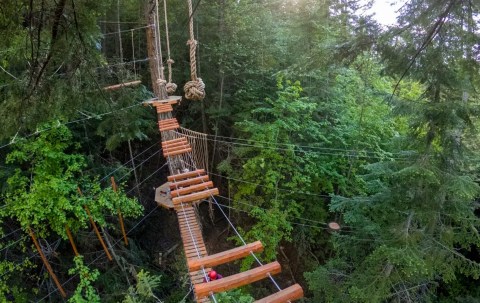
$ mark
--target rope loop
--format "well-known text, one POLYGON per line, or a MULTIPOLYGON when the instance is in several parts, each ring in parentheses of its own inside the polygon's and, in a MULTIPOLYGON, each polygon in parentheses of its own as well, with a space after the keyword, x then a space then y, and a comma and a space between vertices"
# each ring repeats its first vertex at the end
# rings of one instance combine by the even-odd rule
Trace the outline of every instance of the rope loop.
POLYGON ((167 64, 174 64, 175 63, 173 59, 168 59, 167 62, 167 64))
POLYGON ((201 78, 197 78, 197 80, 195 81, 189 81, 184 85, 185 97, 188 99, 198 101, 202 101, 205 97, 205 85, 201 78))

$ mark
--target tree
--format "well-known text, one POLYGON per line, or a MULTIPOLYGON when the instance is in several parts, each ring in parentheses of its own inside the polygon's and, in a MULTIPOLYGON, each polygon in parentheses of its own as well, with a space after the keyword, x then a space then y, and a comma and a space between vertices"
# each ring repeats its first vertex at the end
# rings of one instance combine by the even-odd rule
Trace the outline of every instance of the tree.
POLYGON ((472 127, 476 121, 478 98, 469 94, 478 84, 478 63, 470 56, 476 48, 471 39, 475 32, 465 12, 473 12, 469 2, 443 1, 409 1, 400 18, 401 35, 394 44, 386 45, 384 54, 389 63, 389 71, 396 71, 398 76, 392 97, 385 100, 393 101, 398 117, 407 123, 406 133, 399 133, 392 152, 408 154, 408 161, 382 161, 367 166, 368 172, 362 177, 366 182, 367 194, 350 197, 335 197, 330 210, 342 213, 350 232, 336 236, 335 241, 337 256, 307 276, 316 298, 325 297, 326 302, 382 302, 389 300, 404 302, 430 301, 440 293, 478 279, 480 274, 480 265, 471 252, 477 251, 480 244, 478 235, 479 219, 475 212, 479 205, 475 201, 479 194, 474 163, 479 159, 467 149, 475 132, 472 127), (418 80, 417 96, 403 94, 411 84, 402 80, 408 76, 418 80))

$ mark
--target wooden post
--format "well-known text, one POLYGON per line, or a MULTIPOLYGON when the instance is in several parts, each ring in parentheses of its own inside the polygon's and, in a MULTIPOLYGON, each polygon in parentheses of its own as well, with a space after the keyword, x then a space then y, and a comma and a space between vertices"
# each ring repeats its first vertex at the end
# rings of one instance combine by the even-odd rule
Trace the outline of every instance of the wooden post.
MULTIPOLYGON (((88 216, 96 235, 100 242, 109 260, 112 261, 112 257, 106 245, 103 240, 95 222, 92 217, 89 208, 85 205, 84 204, 84 208, 87 213, 88 216)), ((81 196, 82 194, 80 188, 77 188, 78 191, 81 196)))
MULTIPOLYGON (((125 229, 123 218, 122 214, 120 209, 117 209, 120 225, 124 240, 126 246, 128 246, 128 240, 127 235, 125 229)), ((116 191, 117 193, 117 186, 114 178, 112 175, 111 180, 112 187, 115 193, 116 191)))
POLYGON ((70 242, 75 255, 75 256, 79 256, 79 254, 73 238, 70 230, 67 224, 65 226, 66 233, 68 237, 70 242))
POLYGON ((57 277, 53 271, 50 264, 44 254, 36 238, 34 233, 31 228, 28 228, 29 233, 40 256, 44 264, 57 287, 62 296, 62 297, 66 298, 66 294, 64 290, 57 277))

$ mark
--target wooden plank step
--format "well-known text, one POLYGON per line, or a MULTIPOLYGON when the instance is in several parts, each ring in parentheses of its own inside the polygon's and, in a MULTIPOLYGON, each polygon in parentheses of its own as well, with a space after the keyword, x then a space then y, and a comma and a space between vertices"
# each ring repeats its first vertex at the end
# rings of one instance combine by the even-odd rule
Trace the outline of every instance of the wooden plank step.
POLYGON ((164 147, 163 150, 164 153, 168 153, 179 150, 192 147, 187 143, 183 143, 173 146, 164 147))
POLYGON ((194 192, 203 190, 211 188, 213 188, 213 183, 212 181, 208 181, 208 182, 201 183, 196 185, 193 185, 176 190, 172 191, 171 192, 171 196, 174 197, 179 197, 183 195, 189 194, 194 192))
POLYGON ((162 106, 157 106, 156 108, 156 112, 159 113, 164 113, 171 112, 173 111, 173 107, 170 105, 160 105, 162 106))
POLYGON ((178 151, 186 149, 191 148, 191 146, 187 144, 183 144, 183 145, 178 146, 166 149, 167 148, 163 149, 163 152, 164 156, 174 153, 178 151))
POLYGON ((195 177, 203 175, 205 175, 205 170, 203 169, 197 169, 199 170, 191 171, 184 173, 168 176, 167 179, 170 182, 177 182, 188 178, 195 177))
POLYGON ((182 149, 174 151, 164 153, 164 157, 169 157, 176 156, 182 154, 187 153, 192 151, 192 148, 185 148, 183 149, 182 149))
POLYGON ((263 251, 263 246, 260 240, 252 243, 239 247, 205 257, 201 259, 188 260, 188 265, 189 271, 198 270, 202 267, 212 267, 227 263, 236 260, 240 259, 247 256, 252 252, 259 252, 263 251))
POLYGON ((211 196, 212 195, 216 195, 220 194, 218 188, 215 188, 206 190, 203 191, 190 194, 183 196, 172 198, 172 201, 174 205, 179 205, 177 204, 191 202, 199 200, 204 199, 211 196))
POLYGON ((159 124, 158 122, 159 127, 166 127, 174 125, 178 125, 180 123, 176 121, 166 122, 163 123, 161 122, 165 120, 160 120, 159 124))
POLYGON ((202 236, 201 231, 197 230, 198 231, 194 231, 193 228, 191 234, 189 230, 186 230, 182 232, 181 231, 182 241, 184 238, 184 244, 191 242, 193 243, 192 237, 192 233, 198 245, 198 241, 202 236))
POLYGON ((206 248, 203 246, 196 246, 198 247, 193 246, 191 247, 185 248, 184 251, 187 256, 188 253, 187 259, 198 259, 197 250, 197 248, 202 257, 209 255, 207 253, 207 252, 206 248))
POLYGON ((170 190, 174 190, 178 189, 182 187, 185 187, 190 185, 197 184, 210 181, 208 175, 204 175, 199 177, 191 178, 181 181, 177 182, 173 182, 168 186, 170 186, 170 190))
POLYGON ((164 127, 159 127, 160 132, 172 130, 176 129, 180 127, 179 124, 174 124, 176 125, 172 125, 164 127))
POLYGON ((278 292, 262 299, 254 301, 254 303, 285 303, 285 302, 297 300, 303 297, 304 295, 302 287, 299 284, 295 284, 278 292))
MULTIPOLYGON (((184 252, 186 256, 187 260, 190 259, 196 259, 198 258, 197 249, 193 248, 193 249, 184 250, 184 252)), ((199 252, 201 257, 209 256, 208 255, 207 250, 204 248, 198 248, 198 252, 199 252)))
MULTIPOLYGON (((196 219, 196 215, 195 213, 187 214, 185 213, 178 217, 179 223, 181 223, 180 226, 181 227, 188 221, 193 223, 196 219)), ((196 222, 195 225, 197 225, 196 222)))
POLYGON ((208 255, 206 249, 200 249, 199 247, 197 254, 197 250, 194 249, 194 250, 185 251, 185 255, 187 259, 193 259, 198 258, 198 252, 202 258, 208 255))
POLYGON ((167 144, 162 144, 162 148, 165 149, 169 149, 180 146, 186 145, 190 144, 186 141, 179 141, 181 142, 176 142, 169 144, 171 143, 167 144))
POLYGON ((183 222, 187 220, 194 223, 196 225, 198 225, 198 222, 196 222, 197 218, 197 216, 195 212, 188 212, 184 213, 178 214, 177 215, 179 222, 183 222))
POLYGON ((182 137, 174 139, 163 141, 162 142, 162 146, 165 143, 173 143, 181 141, 186 141, 186 137, 182 137))
POLYGON ((167 119, 159 120, 158 123, 160 125, 168 125, 174 123, 178 123, 178 120, 175 118, 169 118, 167 119))
POLYGON ((192 218, 188 218, 185 220, 179 220, 179 226, 182 232, 188 230, 188 228, 187 221, 191 229, 195 229, 200 230, 200 227, 193 221, 197 218, 193 217, 190 217, 192 218))
POLYGON ((194 285, 194 289, 196 294, 199 298, 207 297, 211 293, 216 293, 225 291, 243 286, 260 280, 268 277, 268 274, 274 275, 281 272, 281 265, 276 261, 241 273, 240 273, 217 280, 205 283, 194 285))

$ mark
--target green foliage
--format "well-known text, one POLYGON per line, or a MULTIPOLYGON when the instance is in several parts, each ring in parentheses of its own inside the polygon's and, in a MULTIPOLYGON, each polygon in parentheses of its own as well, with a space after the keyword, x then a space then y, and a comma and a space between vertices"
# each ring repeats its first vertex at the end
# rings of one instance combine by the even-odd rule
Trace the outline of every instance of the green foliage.
POLYGON ((223 292, 216 295, 217 302, 222 303, 251 303, 255 300, 250 295, 246 294, 241 290, 237 289, 238 290, 227 291, 229 292, 223 292))
POLYGON ((6 207, 1 212, 2 217, 15 217, 25 230, 29 227, 33 227, 40 237, 48 236, 48 231, 52 230, 66 239, 65 227, 66 223, 75 230, 86 226, 86 216, 82 207, 82 201, 77 192, 78 181, 82 179, 81 174, 85 166, 85 160, 83 156, 71 152, 76 147, 71 143, 72 136, 68 128, 63 126, 47 125, 53 129, 28 140, 22 140, 15 145, 15 149, 7 157, 7 163, 17 165, 15 172, 7 181, 8 187, 6 194, 6 207))
POLYGON ((92 182, 82 173, 86 165, 85 157, 74 152, 78 145, 72 143, 72 133, 64 126, 48 125, 51 129, 27 140, 23 140, 15 145, 15 149, 7 157, 7 163, 16 164, 17 168, 12 176, 7 180, 8 186, 5 196, 7 206, 0 211, 0 217, 16 218, 25 230, 29 227, 34 228, 39 237, 45 237, 52 231, 66 239, 65 225, 74 232, 82 228, 86 228, 89 219, 84 209, 85 204, 91 209, 94 219, 104 225, 105 220, 103 213, 116 214, 118 210, 122 211, 126 217, 134 217, 141 214, 142 206, 134 199, 128 198, 123 192, 115 193, 110 189, 102 190, 97 182, 92 182), (77 192, 78 187, 86 189, 90 195, 82 196, 77 192))
POLYGON ((122 302, 125 303, 137 303, 158 302, 162 302, 154 293, 154 289, 158 288, 161 282, 161 276, 153 276, 146 272, 142 270, 137 274, 137 285, 129 287, 128 292, 125 298, 122 302))
POLYGON ((94 282, 97 280, 100 274, 98 270, 91 270, 86 266, 84 264, 82 255, 74 258, 75 266, 74 268, 70 269, 68 273, 72 275, 74 274, 79 276, 80 282, 77 287, 73 295, 69 298, 68 303, 101 303, 100 297, 95 289, 92 284, 94 282))

